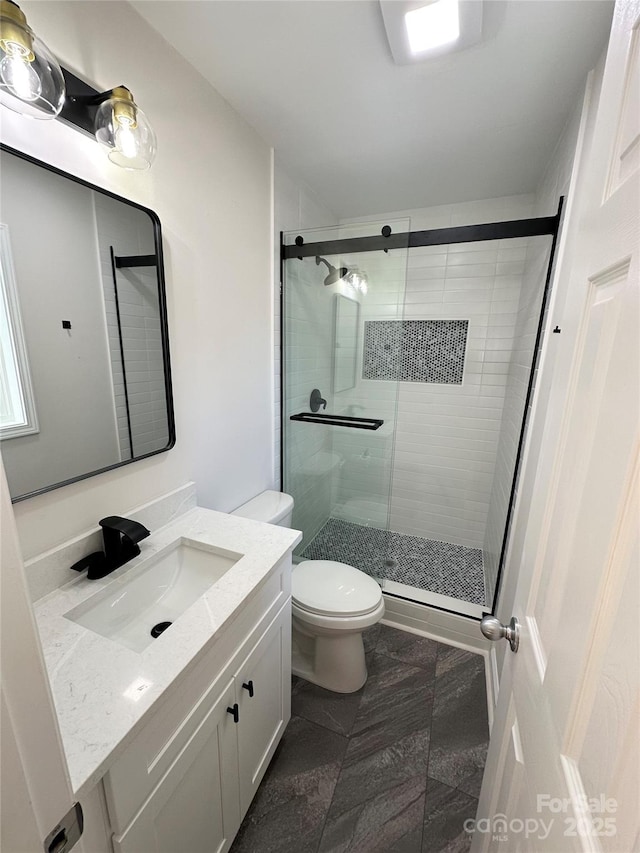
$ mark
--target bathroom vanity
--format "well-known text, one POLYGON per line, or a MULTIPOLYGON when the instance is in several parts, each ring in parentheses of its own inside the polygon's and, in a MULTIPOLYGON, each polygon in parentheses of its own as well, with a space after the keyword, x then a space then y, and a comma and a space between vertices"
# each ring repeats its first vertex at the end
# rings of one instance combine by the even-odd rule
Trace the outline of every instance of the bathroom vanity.
POLYGON ((111 848, 117 853, 195 853, 228 850, 290 718, 291 641, 290 554, 301 535, 295 531, 198 508, 192 509, 142 543, 140 556, 100 581, 79 580, 43 598, 34 605, 73 787, 88 816, 87 828, 97 853, 111 848), (162 634, 134 652, 140 641, 124 631, 106 637, 100 607, 122 601, 173 553, 184 548, 225 556, 230 565, 162 634), (97 611, 99 633, 87 626, 97 611))

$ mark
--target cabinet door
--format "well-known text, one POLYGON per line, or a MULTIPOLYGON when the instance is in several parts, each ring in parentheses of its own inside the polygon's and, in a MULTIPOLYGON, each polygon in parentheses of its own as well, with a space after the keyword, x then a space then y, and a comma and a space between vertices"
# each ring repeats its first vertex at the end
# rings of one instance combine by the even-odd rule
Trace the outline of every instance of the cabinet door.
POLYGON ((253 797, 290 718, 291 692, 291 610, 288 602, 257 642, 238 671, 236 678, 237 699, 239 707, 238 744, 241 807, 244 814, 253 797))
POLYGON ((231 680, 224 691, 125 832, 113 839, 116 853, 207 853, 223 853, 229 849, 240 823, 237 759, 237 725, 226 709, 235 703, 235 684, 231 680))

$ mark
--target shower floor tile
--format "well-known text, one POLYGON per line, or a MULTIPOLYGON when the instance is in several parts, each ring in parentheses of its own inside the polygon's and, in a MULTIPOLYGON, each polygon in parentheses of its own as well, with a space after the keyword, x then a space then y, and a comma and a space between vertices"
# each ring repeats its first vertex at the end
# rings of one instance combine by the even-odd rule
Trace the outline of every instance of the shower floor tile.
POLYGON ((331 517, 301 554, 301 558, 333 560, 350 564, 376 578, 382 578, 472 603, 485 605, 483 558, 481 550, 365 526, 331 517))

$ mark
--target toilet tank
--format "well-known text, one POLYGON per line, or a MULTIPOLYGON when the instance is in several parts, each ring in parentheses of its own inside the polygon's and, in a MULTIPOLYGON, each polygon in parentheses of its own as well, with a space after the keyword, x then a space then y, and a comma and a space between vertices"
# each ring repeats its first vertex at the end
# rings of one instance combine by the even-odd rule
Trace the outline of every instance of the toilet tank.
POLYGON ((290 528, 292 523, 292 515, 294 503, 293 498, 288 494, 271 490, 266 490, 252 499, 234 510, 231 514, 268 523, 290 528))

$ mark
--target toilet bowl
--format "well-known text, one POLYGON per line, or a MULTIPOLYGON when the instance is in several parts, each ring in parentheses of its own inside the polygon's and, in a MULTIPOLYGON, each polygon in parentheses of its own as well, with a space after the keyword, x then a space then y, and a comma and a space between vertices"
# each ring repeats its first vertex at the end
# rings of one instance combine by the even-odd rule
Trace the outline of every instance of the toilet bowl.
MULTIPOLYGON (((308 560, 293 566, 292 574, 292 670, 294 674, 325 688, 339 693, 349 693, 358 690, 366 682, 367 674, 362 634, 364 629, 378 622, 384 614, 384 602, 380 587, 371 577, 347 564, 325 560, 308 560)), ((293 498, 285 493, 266 491, 235 510, 233 514, 290 528, 293 508, 293 498)))

